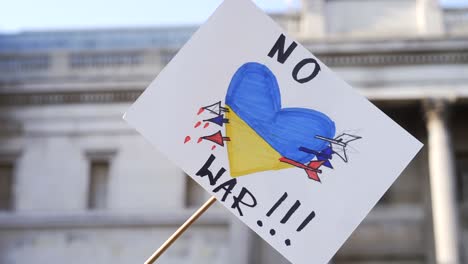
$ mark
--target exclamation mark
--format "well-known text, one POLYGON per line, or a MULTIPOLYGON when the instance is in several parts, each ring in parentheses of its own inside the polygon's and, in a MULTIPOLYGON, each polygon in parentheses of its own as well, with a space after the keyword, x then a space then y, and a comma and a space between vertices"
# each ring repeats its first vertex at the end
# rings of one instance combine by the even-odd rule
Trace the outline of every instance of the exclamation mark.
POLYGON ((294 204, 289 210, 280 222, 280 223, 285 224, 296 210, 298 209, 301 204, 300 201, 296 200, 296 202, 294 204))
POLYGON ((282 196, 273 206, 267 213, 266 216, 270 217, 271 215, 281 204, 288 196, 289 195, 285 192, 282 196))
MULTIPOLYGON (((296 200, 296 201, 293 205, 288 211, 285 215, 279 222, 283 224, 287 223, 290 218, 296 211, 300 206, 301 204, 299 200, 296 200)), ((286 192, 285 192, 272 207, 267 213, 266 216, 269 217, 273 214, 280 205, 287 199, 288 195, 286 192)), ((301 224, 297 230, 298 231, 302 230, 313 218, 315 216, 315 212, 313 216, 312 215, 312 214, 307 217, 301 224)), ((287 247, 291 245, 291 239, 287 239, 284 241, 287 247)), ((274 236, 276 233, 275 229, 270 229, 270 235, 274 236)), ((262 220, 261 222, 260 219, 257 223, 260 227, 263 226, 262 220)))
MULTIPOLYGON (((280 223, 285 224, 293 214, 300 206, 301 204, 299 200, 296 200, 296 201, 293 206, 289 209, 285 216, 281 219, 280 223)), ((285 200, 288 196, 289 195, 285 192, 280 198, 267 213, 266 216, 270 217, 273 213, 285 200)))
POLYGON ((312 211, 299 226, 296 231, 299 232, 303 230, 307 225, 315 216, 316 215, 314 211, 312 211))

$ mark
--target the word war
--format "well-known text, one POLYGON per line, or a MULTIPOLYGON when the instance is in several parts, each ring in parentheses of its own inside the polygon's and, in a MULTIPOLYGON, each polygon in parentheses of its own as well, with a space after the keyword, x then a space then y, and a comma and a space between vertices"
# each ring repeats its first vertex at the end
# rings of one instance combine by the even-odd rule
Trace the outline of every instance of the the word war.
MULTIPOLYGON (((215 193, 222 192, 222 197, 220 201, 224 203, 228 202, 228 198, 232 193, 232 198, 229 202, 231 203, 230 208, 236 210, 240 216, 244 216, 247 208, 253 208, 258 205, 258 201, 254 194, 250 190, 245 187, 238 187, 238 182, 237 178, 231 178, 228 180, 221 183, 217 182, 227 170, 223 167, 219 167, 217 171, 212 168, 213 164, 217 158, 212 154, 211 154, 205 163, 195 175, 206 179, 207 178, 210 185, 214 187, 211 192, 215 193)), ((296 200, 286 213, 280 220, 280 224, 286 224, 296 211, 300 208, 301 204, 300 200, 296 200)), ((266 217, 271 217, 274 213, 285 201, 288 197, 288 193, 285 192, 269 210, 266 214, 266 217)), ((296 229, 297 233, 301 231, 314 219, 316 215, 315 211, 311 211, 296 229)), ((290 238, 286 238, 284 242, 286 246, 291 246, 292 243, 290 238)), ((271 236, 275 236, 277 231, 272 227, 269 231, 271 236)), ((261 228, 265 224, 259 219, 256 224, 261 228)))
MULTIPOLYGON (((218 185, 218 181, 222 175, 226 172, 226 169, 222 167, 216 172, 216 176, 210 169, 211 165, 212 165, 216 158, 212 153, 208 159, 202 167, 196 174, 196 176, 203 177, 207 177, 211 186, 217 186, 212 190, 215 194, 221 191, 225 191, 220 202, 225 202, 229 195, 232 194, 235 189, 237 184, 237 178, 232 178, 218 185)), ((254 195, 246 188, 242 187, 238 194, 232 196, 232 203, 231 208, 237 210, 240 216, 244 215, 243 211, 243 207, 248 207, 252 208, 257 205, 257 201, 254 195)))

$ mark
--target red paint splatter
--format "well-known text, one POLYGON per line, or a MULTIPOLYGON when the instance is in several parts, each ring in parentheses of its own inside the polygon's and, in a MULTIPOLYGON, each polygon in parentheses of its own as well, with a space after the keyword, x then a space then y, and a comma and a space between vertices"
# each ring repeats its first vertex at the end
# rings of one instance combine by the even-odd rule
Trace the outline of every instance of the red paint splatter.
POLYGON ((207 128, 209 125, 209 123, 205 123, 204 128, 207 128))
POLYGON ((194 128, 196 128, 201 125, 201 122, 199 121, 195 124, 194 128))
POLYGON ((204 139, 200 138, 199 138, 197 142, 198 143, 199 143, 204 139))
POLYGON ((213 145, 211 149, 212 150, 214 150, 216 147, 216 145, 213 145))
POLYGON ((184 144, 191 140, 191 137, 190 136, 186 136, 184 142, 184 144))
POLYGON ((204 110, 203 106, 202 108, 200 108, 197 114, 198 115, 200 115, 204 110))

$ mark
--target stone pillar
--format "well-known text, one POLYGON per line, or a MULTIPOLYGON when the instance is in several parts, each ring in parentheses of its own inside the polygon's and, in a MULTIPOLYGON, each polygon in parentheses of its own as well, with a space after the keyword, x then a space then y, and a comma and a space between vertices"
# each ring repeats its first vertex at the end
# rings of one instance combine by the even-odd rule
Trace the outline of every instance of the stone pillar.
POLYGON ((325 4, 325 0, 302 0, 301 16, 300 29, 300 36, 304 38, 311 39, 319 39, 325 37, 325 18, 324 14, 325 4))
POLYGON ((443 35, 445 30, 444 27, 443 15, 443 11, 438 0, 418 0, 417 5, 416 12, 417 10, 416 16, 418 24, 419 32, 421 35, 430 36, 439 36, 443 35))
POLYGON ((454 157, 452 149, 450 133, 448 126, 448 110, 449 105, 447 100, 439 99, 426 100, 425 107, 427 121, 428 139, 429 167, 433 221, 434 236, 435 244, 435 256, 437 264, 460 264, 459 260, 458 215, 455 187, 456 176, 454 166, 454 157))

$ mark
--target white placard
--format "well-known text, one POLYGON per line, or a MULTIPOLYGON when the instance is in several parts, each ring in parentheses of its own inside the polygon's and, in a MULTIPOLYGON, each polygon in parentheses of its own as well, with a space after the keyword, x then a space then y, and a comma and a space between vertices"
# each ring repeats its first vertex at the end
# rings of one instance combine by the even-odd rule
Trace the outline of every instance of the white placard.
POLYGON ((340 79, 319 60, 285 33, 266 15, 249 0, 226 0, 187 43, 126 113, 125 119, 145 137, 245 223, 293 263, 327 263, 423 145, 340 79))

